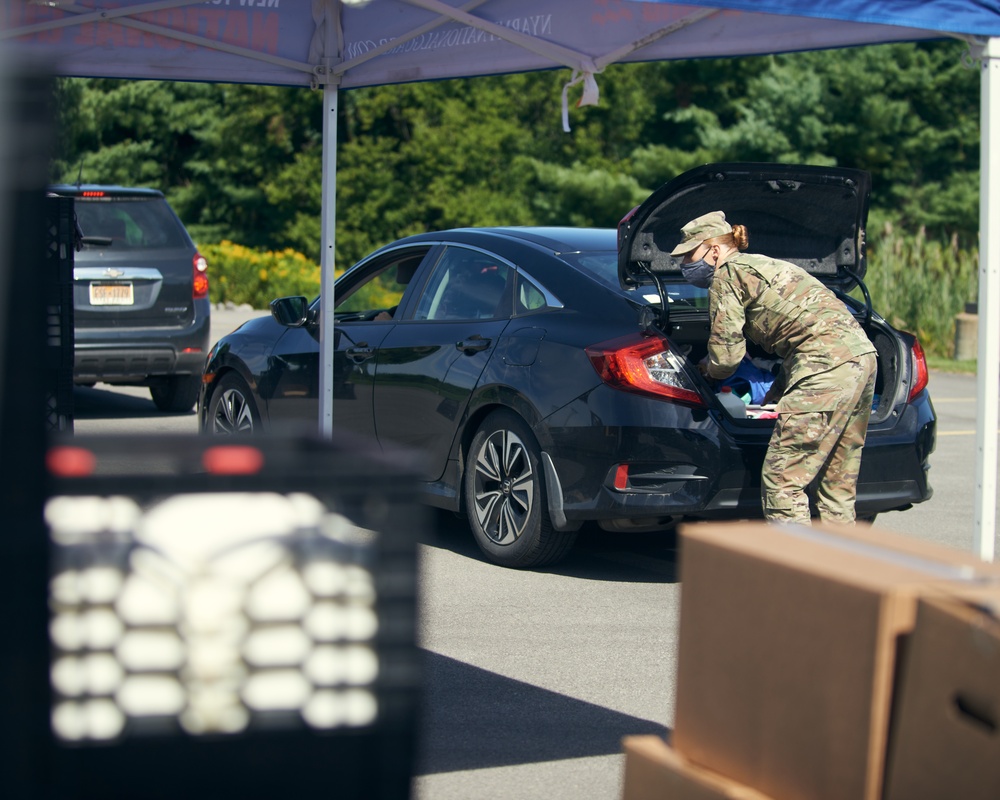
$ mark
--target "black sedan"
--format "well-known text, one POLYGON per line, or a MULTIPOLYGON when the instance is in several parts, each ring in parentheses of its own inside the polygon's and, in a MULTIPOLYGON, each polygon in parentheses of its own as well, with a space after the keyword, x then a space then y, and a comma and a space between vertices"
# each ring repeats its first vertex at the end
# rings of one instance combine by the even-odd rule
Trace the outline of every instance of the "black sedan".
MULTIPOLYGON (((761 351, 730 383, 747 407, 737 415, 725 409, 714 386, 700 376, 695 364, 704 356, 709 329, 706 292, 685 283, 668 253, 686 220, 718 207, 759 234, 753 251, 793 260, 831 284, 863 324, 880 355, 877 394, 864 453, 856 503, 860 519, 929 499, 928 458, 935 444, 935 415, 927 392, 927 365, 915 337, 895 330, 872 310, 864 285, 863 226, 868 196, 867 175, 855 171, 746 165, 711 165, 671 181, 625 219, 620 229, 498 228, 463 229, 412 236, 381 248, 343 274, 335 286, 333 424, 424 453, 426 501, 464 514, 485 557, 508 567, 534 567, 555 562, 567 553, 584 522, 612 531, 667 530, 681 520, 761 517, 760 471, 774 421, 758 400, 775 367, 761 351)), ((215 344, 206 366, 199 408, 202 430, 220 435, 319 426, 319 301, 294 296, 272 302, 272 315, 250 321, 215 344)))

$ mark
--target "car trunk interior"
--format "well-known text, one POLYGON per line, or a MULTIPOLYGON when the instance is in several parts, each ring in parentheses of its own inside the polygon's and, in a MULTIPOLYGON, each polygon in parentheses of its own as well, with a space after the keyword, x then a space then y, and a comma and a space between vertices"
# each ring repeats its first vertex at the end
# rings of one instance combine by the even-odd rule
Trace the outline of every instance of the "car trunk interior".
MULTIPOLYGON (((895 337, 879 320, 873 319, 864 329, 877 350, 878 364, 873 408, 870 424, 875 424, 885 419, 891 414, 905 369, 901 361, 903 355, 895 337)), ((692 365, 696 365, 707 353, 709 325, 706 315, 702 312, 695 315, 674 314, 670 319, 668 334, 670 339, 686 357, 692 365)), ((749 340, 747 346, 748 356, 769 359, 775 358, 749 340)), ((751 424, 774 424, 767 420, 750 420, 751 424)))

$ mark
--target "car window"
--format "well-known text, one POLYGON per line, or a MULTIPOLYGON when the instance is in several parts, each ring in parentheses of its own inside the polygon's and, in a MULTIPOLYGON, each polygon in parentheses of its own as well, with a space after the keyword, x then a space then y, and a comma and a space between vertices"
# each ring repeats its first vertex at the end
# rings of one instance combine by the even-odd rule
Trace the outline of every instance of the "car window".
MULTIPOLYGON (((562 256, 565 260, 596 279, 614 291, 621 292, 618 273, 618 258, 616 252, 585 252, 566 254, 562 256)), ((700 308, 708 308, 708 291, 683 281, 679 273, 662 275, 664 289, 670 303, 679 303, 700 308)), ((651 285, 644 285, 635 293, 648 303, 658 303, 659 299, 655 287, 651 285)))
POLYGON ((338 283, 335 305, 336 314, 340 316, 355 315, 362 319, 366 314, 377 321, 390 320, 427 252, 427 248, 422 248, 419 252, 407 251, 374 265, 355 281, 348 277, 338 283))
POLYGON ((510 316, 510 305, 506 289, 511 268, 485 253, 453 246, 445 249, 434 269, 425 287, 414 315, 414 319, 435 320, 456 320, 501 318, 510 316))
MULTIPOLYGON (((139 250, 184 247, 188 246, 182 226, 165 201, 160 198, 105 198, 97 200, 84 200, 77 197, 74 206, 78 222, 84 237, 97 236, 111 239, 110 247, 116 250, 139 250)), ((107 247, 107 244, 93 245, 84 243, 85 247, 107 247)))
POLYGON ((586 252, 566 253, 562 254, 561 258, 612 289, 619 290, 618 267, 618 257, 616 251, 602 251, 598 252, 586 252))
POLYGON ((542 309, 547 308, 547 302, 545 294, 541 289, 523 275, 519 275, 515 304, 515 314, 521 314, 528 313, 542 309))

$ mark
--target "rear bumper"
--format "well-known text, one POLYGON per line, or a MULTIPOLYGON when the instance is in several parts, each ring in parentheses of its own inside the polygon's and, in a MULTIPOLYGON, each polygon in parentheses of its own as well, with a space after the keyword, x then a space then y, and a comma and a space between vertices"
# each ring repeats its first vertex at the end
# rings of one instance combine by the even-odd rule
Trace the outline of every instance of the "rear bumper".
MULTIPOLYGON (((606 427, 551 427, 553 420, 539 438, 550 462, 549 505, 558 527, 570 527, 584 521, 636 521, 653 526, 658 518, 666 525, 680 518, 699 519, 742 517, 761 518, 760 474, 772 424, 745 426, 735 434, 711 412, 674 406, 667 419, 656 420, 656 412, 626 414, 629 425, 614 425, 623 418, 616 413, 599 415, 606 427), (628 464, 627 473, 618 472, 620 464, 628 464), (636 426, 634 420, 646 420, 647 426, 636 426)), ((936 422, 930 402, 924 397, 903 408, 892 426, 873 427, 869 432, 859 477, 856 506, 859 517, 893 510, 901 510, 930 499, 929 456, 934 449, 936 422)))
POLYGON ((207 312, 198 316, 192 325, 181 328, 84 328, 75 330, 74 357, 74 382, 79 383, 101 382, 140 383, 149 378, 166 377, 174 375, 200 375, 208 353, 210 333, 210 320, 207 312))
POLYGON ((205 358, 205 352, 180 352, 167 348, 156 349, 148 348, 118 348, 110 349, 76 350, 74 360, 74 382, 78 383, 138 381, 154 377, 167 377, 175 375, 196 375, 201 373, 205 358))

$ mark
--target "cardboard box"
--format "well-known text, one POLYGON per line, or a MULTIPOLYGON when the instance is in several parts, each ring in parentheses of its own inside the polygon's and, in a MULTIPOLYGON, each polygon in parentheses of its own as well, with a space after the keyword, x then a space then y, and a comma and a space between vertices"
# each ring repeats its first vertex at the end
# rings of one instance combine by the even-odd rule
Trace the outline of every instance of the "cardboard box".
POLYGON ((622 741, 626 757, 622 800, 769 800, 765 796, 736 782, 690 763, 658 735, 628 736, 622 741))
POLYGON ((886 800, 919 800, 937 798, 961 798, 965 800, 995 800, 1000 797, 1000 617, 1000 591, 995 591, 981 605, 924 598, 918 604, 915 628, 907 643, 894 708, 887 767, 886 800))
POLYGON ((971 586, 1000 581, 1000 569, 968 554, 866 526, 839 528, 770 525, 764 522, 683 525, 680 554, 681 610, 674 747, 690 760, 782 800, 877 800, 881 793, 898 639, 913 629, 917 598, 928 593, 961 593, 971 586))

